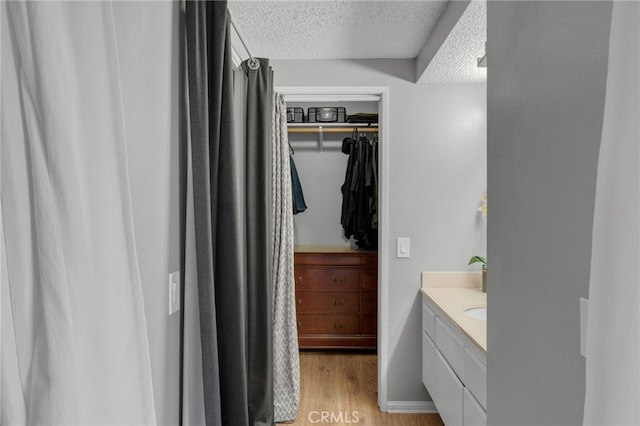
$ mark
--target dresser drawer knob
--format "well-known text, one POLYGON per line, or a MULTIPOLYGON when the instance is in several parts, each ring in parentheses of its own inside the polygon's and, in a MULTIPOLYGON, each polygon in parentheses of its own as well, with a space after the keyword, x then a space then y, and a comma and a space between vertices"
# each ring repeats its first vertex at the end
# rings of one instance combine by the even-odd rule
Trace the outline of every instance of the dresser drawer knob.
POLYGON ((300 321, 298 321, 297 324, 298 327, 302 327, 302 322, 300 321))
POLYGON ((343 322, 341 322, 337 323, 334 319, 333 324, 334 328, 337 329, 343 328, 344 326, 343 322))
POLYGON ((303 277, 302 276, 298 276, 296 279, 297 284, 298 283, 301 283, 303 281, 303 277))
POLYGON ((300 304, 302 304, 302 299, 298 299, 298 304, 302 305, 300 304))
POLYGON ((336 299, 332 299, 332 305, 335 306, 343 306, 344 304, 344 299, 342 299, 338 301, 336 299))
POLYGON ((343 277, 332 277, 333 282, 337 284, 342 284, 345 280, 345 278, 343 277))

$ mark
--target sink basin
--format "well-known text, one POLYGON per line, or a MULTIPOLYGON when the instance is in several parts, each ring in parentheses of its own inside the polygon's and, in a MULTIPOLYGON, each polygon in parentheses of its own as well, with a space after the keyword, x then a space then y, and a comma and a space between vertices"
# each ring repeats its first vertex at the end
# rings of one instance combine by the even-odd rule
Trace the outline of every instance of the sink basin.
POLYGON ((486 307, 476 307, 474 308, 465 309, 464 314, 474 319, 476 319, 486 321, 486 307))

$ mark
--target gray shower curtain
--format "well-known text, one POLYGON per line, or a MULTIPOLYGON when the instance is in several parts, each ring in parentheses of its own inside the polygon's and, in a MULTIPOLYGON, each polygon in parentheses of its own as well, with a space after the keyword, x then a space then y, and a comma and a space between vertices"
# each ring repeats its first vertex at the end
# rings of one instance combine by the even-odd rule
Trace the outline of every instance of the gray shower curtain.
POLYGON ((254 424, 269 425, 274 423, 273 409, 274 405, 273 388, 273 342, 272 338, 273 326, 272 296, 273 292, 270 263, 272 257, 271 238, 271 171, 273 74, 268 59, 252 58, 241 64, 247 77, 246 118, 245 138, 246 148, 245 182, 246 190, 245 202, 246 216, 247 308, 249 328, 248 339, 248 369, 249 407, 255 414, 254 424))
POLYGON ((273 327, 274 413, 276 422, 288 422, 296 419, 300 400, 300 377, 297 332, 293 263, 294 255, 294 241, 291 169, 286 112, 286 105, 282 95, 274 94, 273 127, 273 152, 272 169, 273 177, 272 206, 273 228, 273 254, 272 279, 274 288, 273 293, 273 327))
POLYGON ((246 353, 247 328, 245 291, 242 271, 244 258, 241 229, 244 220, 237 206, 241 191, 234 167, 238 153, 233 141, 232 74, 226 2, 191 2, 186 2, 187 64, 192 162, 197 282, 202 353, 202 364, 205 419, 207 425, 249 425, 246 353))
POLYGON ((192 168, 197 288, 202 356, 202 371, 205 421, 207 425, 273 425, 272 315, 272 291, 270 265, 270 250, 271 74, 267 61, 261 60, 257 70, 247 69, 248 83, 246 149, 244 159, 233 134, 233 79, 230 53, 229 20, 226 1, 190 1, 186 3, 187 63, 192 168))

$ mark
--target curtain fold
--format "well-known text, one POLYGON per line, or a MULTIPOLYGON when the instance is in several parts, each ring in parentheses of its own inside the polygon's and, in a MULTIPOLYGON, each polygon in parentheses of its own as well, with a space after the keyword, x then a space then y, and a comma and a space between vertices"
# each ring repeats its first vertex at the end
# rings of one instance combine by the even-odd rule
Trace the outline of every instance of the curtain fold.
POLYGON ((245 149, 246 162, 245 167, 245 193, 247 309, 248 388, 249 416, 252 425, 270 425, 274 424, 273 369, 273 286, 271 280, 272 237, 271 200, 272 122, 273 75, 268 59, 261 58, 257 59, 252 58, 242 63, 242 67, 247 77, 245 149))
POLYGON ((274 288, 274 300, 273 307, 274 317, 273 328, 274 414, 276 422, 287 422, 295 420, 300 402, 300 378, 293 263, 294 255, 294 236, 292 202, 293 197, 287 123, 285 102, 282 96, 275 93, 273 115, 273 157, 272 161, 273 187, 272 194, 273 240, 273 253, 272 280, 274 288))
POLYGON ((76 425, 119 424, 152 425, 156 423, 147 332, 139 267, 136 249, 127 155, 128 144, 124 116, 120 63, 126 55, 120 53, 116 37, 118 27, 109 3, 39 2, 1 2, 2 13, 1 170, 2 225, 5 238, 2 281, 1 416, 3 424, 40 424, 76 425))
POLYGON ((586 356, 586 385, 584 415, 584 425, 640 425, 640 371, 638 361, 640 357, 640 268, 640 149, 640 79, 640 2, 614 2, 611 26, 607 86, 602 137, 599 156, 593 231, 586 356))
MULTIPOLYGON (((186 5, 187 59, 189 90, 190 131, 192 163, 196 260, 197 273, 205 419, 207 425, 249 425, 250 419, 248 380, 253 371, 247 367, 247 349, 256 350, 246 345, 253 337, 247 334, 247 312, 245 281, 243 276, 244 248, 241 238, 242 214, 238 207, 241 190, 236 171, 238 151, 233 138, 232 69, 230 53, 229 20, 226 1, 188 1, 186 5)), ((260 352, 253 357, 265 355, 260 352)))

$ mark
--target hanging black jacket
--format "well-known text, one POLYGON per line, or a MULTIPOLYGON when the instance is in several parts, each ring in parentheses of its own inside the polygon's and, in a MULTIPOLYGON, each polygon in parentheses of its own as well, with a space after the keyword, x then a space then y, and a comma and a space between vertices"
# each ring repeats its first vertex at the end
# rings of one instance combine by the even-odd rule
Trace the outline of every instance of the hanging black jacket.
POLYGON ((364 135, 356 140, 352 138, 345 138, 343 142, 342 151, 349 156, 345 180, 342 189, 343 199, 341 221, 346 238, 354 238, 358 247, 365 249, 377 249, 377 230, 373 226, 373 218, 376 210, 374 181, 373 158, 371 143, 364 135))

